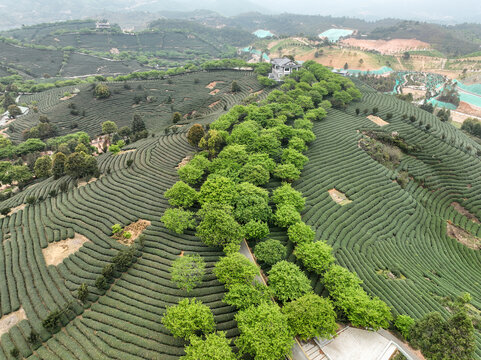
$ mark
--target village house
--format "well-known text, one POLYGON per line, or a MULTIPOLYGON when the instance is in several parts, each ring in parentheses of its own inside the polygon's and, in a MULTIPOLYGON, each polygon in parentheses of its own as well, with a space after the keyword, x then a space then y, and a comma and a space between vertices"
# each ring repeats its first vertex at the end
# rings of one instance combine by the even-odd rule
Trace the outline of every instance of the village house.
POLYGON ((298 70, 302 66, 295 61, 288 58, 276 58, 271 60, 272 68, 272 72, 268 75, 269 79, 272 79, 278 81, 282 81, 282 77, 291 73, 298 70))
POLYGON ((111 27, 110 23, 107 21, 105 22, 96 22, 96 29, 110 29, 111 27))

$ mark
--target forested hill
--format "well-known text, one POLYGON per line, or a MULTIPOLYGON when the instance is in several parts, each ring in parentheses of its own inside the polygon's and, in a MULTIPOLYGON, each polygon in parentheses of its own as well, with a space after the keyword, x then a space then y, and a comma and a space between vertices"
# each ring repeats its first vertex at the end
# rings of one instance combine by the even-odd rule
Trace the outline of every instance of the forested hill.
POLYGON ((359 31, 357 36, 369 39, 380 39, 387 40, 399 38, 404 39, 416 39, 429 43, 437 50, 448 56, 457 56, 469 54, 480 50, 481 36, 481 24, 462 24, 454 26, 449 26, 417 21, 407 21, 396 19, 385 19, 371 22, 360 19, 345 17, 337 17, 314 15, 296 15, 292 14, 266 15, 258 13, 246 13, 226 20, 227 24, 241 27, 250 31, 254 31, 260 27, 265 28, 277 35, 297 35, 302 34, 315 37, 322 32, 331 28, 346 28, 359 31))

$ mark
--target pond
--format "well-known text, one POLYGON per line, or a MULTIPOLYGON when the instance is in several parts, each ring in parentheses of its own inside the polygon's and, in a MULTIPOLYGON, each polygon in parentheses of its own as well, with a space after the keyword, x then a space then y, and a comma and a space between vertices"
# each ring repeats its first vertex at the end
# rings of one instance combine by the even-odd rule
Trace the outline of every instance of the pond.
POLYGON ((319 37, 323 37, 327 38, 330 42, 336 42, 342 37, 344 37, 350 35, 354 32, 354 30, 346 29, 329 29, 320 34, 319 33, 319 37))
POLYGON ((256 36, 260 38, 273 37, 274 35, 273 33, 268 30, 260 29, 259 29, 252 33, 256 36))

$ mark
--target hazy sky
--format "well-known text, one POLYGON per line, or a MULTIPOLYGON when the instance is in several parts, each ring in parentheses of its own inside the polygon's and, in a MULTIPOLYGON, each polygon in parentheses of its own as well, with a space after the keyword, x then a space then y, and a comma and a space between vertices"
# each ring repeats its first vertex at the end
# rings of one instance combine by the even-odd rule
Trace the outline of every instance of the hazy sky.
POLYGON ((471 21, 481 22, 481 2, 478 0, 360 0, 337 0, 333 1, 319 0, 262 0, 253 2, 269 9, 281 9, 281 11, 306 14, 317 14, 341 16, 345 15, 353 17, 382 17, 411 18, 430 20, 443 20, 456 22, 471 21))

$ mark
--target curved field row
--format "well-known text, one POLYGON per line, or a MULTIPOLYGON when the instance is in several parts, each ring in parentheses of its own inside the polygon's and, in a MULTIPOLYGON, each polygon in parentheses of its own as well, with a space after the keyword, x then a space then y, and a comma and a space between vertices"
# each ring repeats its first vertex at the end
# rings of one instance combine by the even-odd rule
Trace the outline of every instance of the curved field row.
POLYGON ((113 82, 107 83, 111 91, 111 95, 108 99, 98 100, 93 98, 93 85, 85 84, 70 87, 53 89, 40 93, 21 97, 20 102, 31 103, 36 100, 39 109, 38 113, 31 112, 15 121, 13 125, 14 131, 9 131, 8 135, 14 140, 21 140, 21 134, 24 129, 32 127, 38 123, 40 115, 46 115, 57 127, 58 135, 64 135, 73 131, 85 131, 91 136, 99 135, 102 122, 109 120, 115 121, 119 127, 130 126, 134 114, 141 114, 149 130, 160 130, 172 124, 172 112, 179 112, 183 115, 192 114, 195 110, 195 116, 188 118, 182 122, 199 122, 204 117, 214 114, 220 115, 224 109, 242 101, 245 97, 262 89, 257 80, 257 75, 250 71, 220 70, 222 71, 207 71, 185 74, 162 80, 140 80, 124 82, 113 82), (71 92, 76 88, 80 90, 79 94, 68 100, 59 100, 65 92, 71 92), (205 87, 213 81, 217 81, 216 89, 221 90, 213 96, 209 94, 212 90, 205 87), (235 80, 240 85, 241 91, 234 94, 230 93, 231 83, 235 80), (70 105, 74 104, 78 115, 72 115, 70 105), (135 104, 134 97, 139 97, 139 103, 135 104), (216 106, 208 107, 217 102, 216 106))
MULTIPOLYGON (((165 307, 175 303, 186 294, 170 282, 170 264, 181 251, 199 253, 207 262, 207 274, 202 284, 187 296, 195 296, 211 307, 219 330, 226 330, 229 337, 237 334, 232 308, 221 302, 225 289, 216 279, 211 270, 221 252, 203 245, 191 232, 180 236, 165 229, 160 222, 160 216, 168 204, 162 193, 177 180, 175 167, 192 149, 187 143, 185 133, 146 139, 135 144, 136 151, 115 156, 105 155, 99 158, 100 169, 110 169, 110 173, 91 183, 45 199, 0 221, 2 233, 9 232, 9 237, 0 248, 0 294, 2 314, 7 314, 23 306, 28 320, 21 322, 1 338, 0 359, 11 359, 10 351, 15 345, 23 356, 35 359, 97 359, 102 358, 143 359, 159 358, 176 360, 183 352, 183 342, 174 338, 159 322, 165 307), (110 228, 113 223, 127 224, 140 218, 148 220, 152 223, 145 231, 145 244, 142 257, 101 296, 94 284, 102 269, 123 246, 110 238, 110 228), (75 313, 64 319, 65 329, 52 336, 42 327, 42 321, 50 311, 61 308, 74 298, 79 285, 86 282, 90 291, 89 299, 95 303, 87 310, 76 304, 75 313), (81 234, 91 241, 56 267, 46 267, 41 250, 51 242, 71 237, 75 233, 81 234), (37 349, 32 349, 26 340, 33 328, 45 342, 37 349), (126 164, 128 158, 135 160, 129 168, 126 164)), ((56 186, 57 182, 50 179, 34 187, 56 186)), ((22 203, 23 195, 8 199, 9 204, 22 203)))
MULTIPOLYGON (((316 229, 316 238, 327 240, 333 247, 336 258, 340 264, 358 273, 368 291, 378 296, 392 306, 395 314, 408 314, 417 318, 431 311, 447 312, 438 299, 447 295, 455 296, 468 291, 473 297, 472 305, 481 309, 481 293, 478 282, 473 280, 481 276, 481 254, 464 246, 446 235, 447 220, 477 236, 481 235, 481 227, 456 211, 451 205, 453 201, 458 202, 476 217, 481 218, 481 161, 467 147, 475 148, 472 141, 459 131, 450 129, 451 125, 442 123, 433 116, 393 97, 365 91, 362 101, 351 105, 345 112, 331 110, 326 120, 315 124, 313 130, 318 137, 306 153, 310 160, 295 187, 307 197, 303 220, 316 229), (398 170, 406 170, 412 178, 404 189, 395 181, 397 174, 372 159, 365 151, 358 147, 359 129, 380 129, 364 116, 355 116, 355 107, 371 109, 378 106, 381 119, 388 111, 395 115, 383 129, 389 132, 397 131, 409 144, 421 146, 419 150, 409 155, 404 155, 398 170), (342 192, 353 202, 343 206, 333 202, 327 191, 333 187, 342 192), (405 112, 433 125, 429 131, 401 118, 405 112), (400 271, 407 279, 390 279, 376 272, 383 269, 400 271)), ((312 280, 316 290, 322 290, 322 285, 313 274, 312 280)), ((481 358, 478 345, 477 358, 481 358)), ((477 343, 481 344, 478 332, 477 343)))

